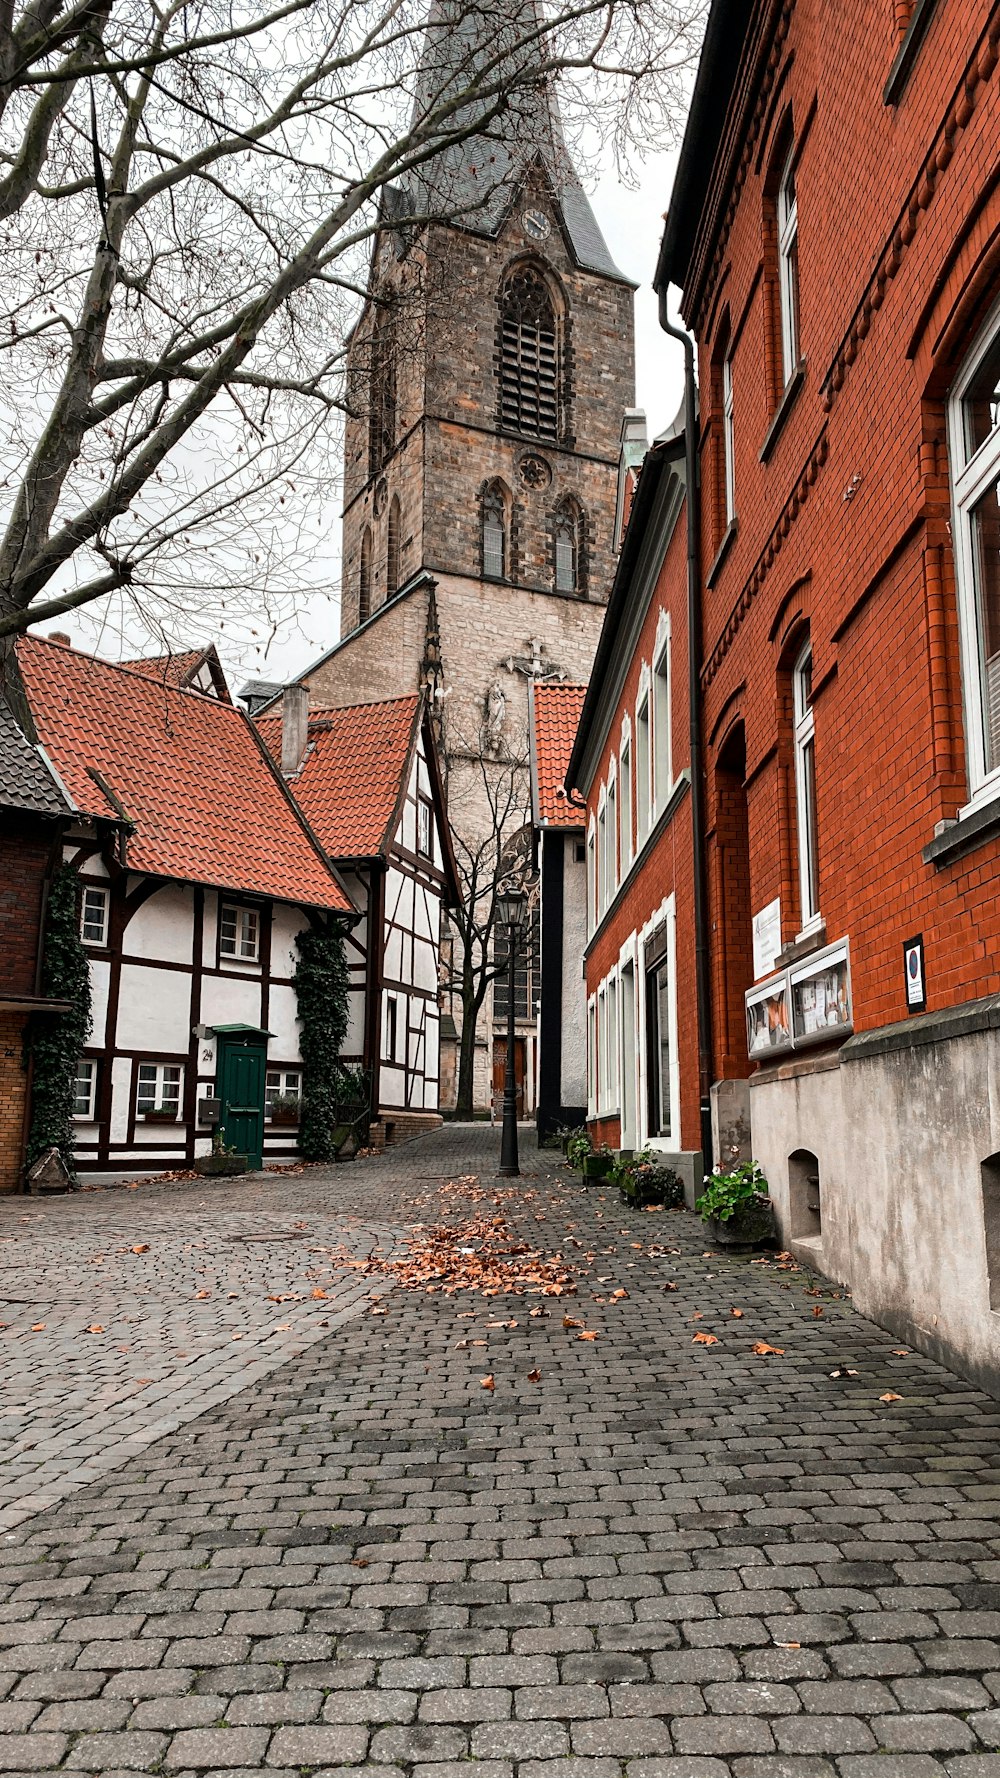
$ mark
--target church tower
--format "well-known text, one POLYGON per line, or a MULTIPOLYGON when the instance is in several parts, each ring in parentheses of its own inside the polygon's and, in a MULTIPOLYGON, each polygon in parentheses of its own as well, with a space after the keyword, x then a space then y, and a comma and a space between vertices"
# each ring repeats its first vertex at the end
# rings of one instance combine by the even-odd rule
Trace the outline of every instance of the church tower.
MULTIPOLYGON (((587 681, 613 576, 616 485, 622 415, 634 402, 633 284, 616 269, 568 155, 555 109, 542 83, 536 83, 487 132, 448 148, 422 178, 389 193, 372 259, 368 297, 350 343, 349 382, 353 411, 345 432, 341 640, 302 676, 313 704, 344 705, 426 687, 441 728, 452 824, 464 839, 491 819, 480 788, 484 769, 527 758, 527 684, 530 676, 587 681), (432 207, 450 221, 420 221, 432 207)), ((495 29, 499 11, 435 0, 428 23, 419 108, 461 68, 461 79, 495 29)), ((523 800, 515 826, 530 819, 526 767, 523 800)), ((515 3, 535 19, 535 0, 515 3)))

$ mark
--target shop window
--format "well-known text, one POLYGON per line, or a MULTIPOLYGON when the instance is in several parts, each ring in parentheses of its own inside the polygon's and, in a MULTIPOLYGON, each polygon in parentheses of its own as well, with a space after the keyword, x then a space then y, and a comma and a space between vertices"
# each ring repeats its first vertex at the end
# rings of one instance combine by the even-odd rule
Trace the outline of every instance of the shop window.
POLYGON ((558 435, 559 385, 559 348, 557 319, 551 291, 542 270, 531 264, 521 264, 506 278, 500 293, 501 355, 500 378, 500 423, 503 429, 544 440, 555 441, 558 435))

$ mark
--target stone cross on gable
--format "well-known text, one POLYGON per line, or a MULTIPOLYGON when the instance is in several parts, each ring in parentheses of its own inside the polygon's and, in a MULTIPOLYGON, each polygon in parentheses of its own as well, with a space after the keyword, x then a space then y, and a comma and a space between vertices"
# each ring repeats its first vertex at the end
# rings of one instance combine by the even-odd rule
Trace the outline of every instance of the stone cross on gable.
POLYGON ((565 679, 567 674, 553 662, 545 660, 545 645, 542 639, 534 637, 527 639, 527 646, 532 653, 528 654, 509 655, 502 663, 508 673, 522 675, 527 678, 538 680, 565 679))

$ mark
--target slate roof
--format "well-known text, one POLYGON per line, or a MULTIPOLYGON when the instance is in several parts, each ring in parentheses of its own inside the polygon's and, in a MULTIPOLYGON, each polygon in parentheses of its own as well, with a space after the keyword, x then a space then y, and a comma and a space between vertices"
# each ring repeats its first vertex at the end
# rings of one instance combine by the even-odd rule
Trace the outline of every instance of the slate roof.
MULTIPOLYGON (((313 829, 331 857, 340 859, 371 858, 381 855, 394 836, 400 799, 405 790, 422 702, 420 695, 342 708, 316 708, 309 713, 307 749, 299 772, 288 783, 313 829)), ((275 759, 281 758, 281 716, 277 714, 261 716, 256 724, 264 742, 275 759)))
POLYGON ((533 682, 530 687, 531 722, 530 757, 533 819, 536 825, 569 830, 582 829, 585 823, 585 808, 569 799, 564 783, 587 691, 585 686, 555 682, 533 682))
POLYGON ((154 680, 133 668, 107 662, 37 636, 18 643, 18 661, 40 739, 81 815, 135 823, 128 847, 129 867, 159 876, 351 914, 356 912, 284 787, 244 713, 231 704, 154 680))
MULTIPOLYGON (((446 147, 411 178, 404 194, 394 192, 389 209, 422 210, 426 204, 446 207, 460 225, 480 234, 496 235, 530 170, 540 163, 560 209, 570 248, 579 266, 627 282, 613 260, 567 150, 555 101, 539 82, 514 91, 504 112, 484 131, 446 147)), ((469 88, 478 77, 495 82, 497 53, 502 54, 504 29, 511 36, 511 64, 533 54, 532 36, 539 24, 537 0, 469 0, 433 0, 429 13, 413 115, 418 120, 444 98, 469 88)), ((458 111, 445 127, 462 128, 463 112, 458 111)))
POLYGON ((67 815, 70 808, 40 750, 28 740, 6 704, 0 701, 0 807, 49 816, 67 815))

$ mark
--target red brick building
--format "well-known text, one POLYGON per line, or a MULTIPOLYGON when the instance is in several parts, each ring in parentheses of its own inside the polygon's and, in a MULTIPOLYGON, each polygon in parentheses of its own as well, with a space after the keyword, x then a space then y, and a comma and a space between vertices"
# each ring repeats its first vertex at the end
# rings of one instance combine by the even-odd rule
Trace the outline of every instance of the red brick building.
POLYGON ((786 1240, 853 1287, 858 1304, 910 1340, 994 1378, 1000 1353, 1000 1223, 1000 771, 1000 8, 962 0, 849 0, 832 16, 812 0, 714 0, 656 277, 662 298, 675 285, 698 351, 702 632, 699 649, 712 968, 712 1063, 721 1150, 751 1146, 768 1176, 786 1240))
POLYGON ((641 449, 626 425, 619 512, 627 522, 609 605, 565 782, 586 800, 587 940, 585 949, 588 1123, 595 1141, 626 1150, 656 1149, 682 1173, 691 1199, 702 1172, 694 954, 695 950, 687 677, 688 641, 684 431, 675 429, 656 442, 641 461, 641 449))

